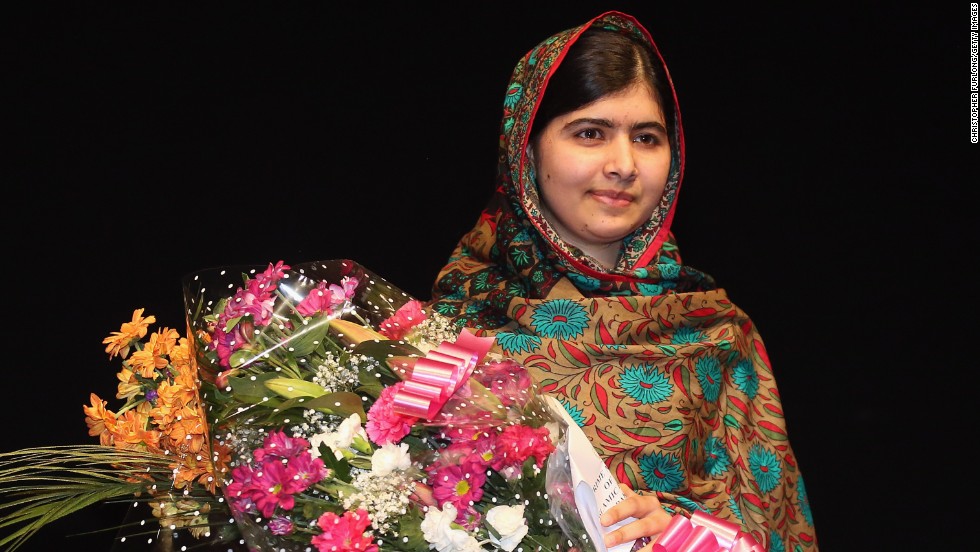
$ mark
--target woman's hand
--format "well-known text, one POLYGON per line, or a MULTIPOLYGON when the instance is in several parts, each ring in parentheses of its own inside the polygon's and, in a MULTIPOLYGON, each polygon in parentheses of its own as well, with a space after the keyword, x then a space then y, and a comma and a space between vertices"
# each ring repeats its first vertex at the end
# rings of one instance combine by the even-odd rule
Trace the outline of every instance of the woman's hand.
MULTIPOLYGON (((606 511, 600 518, 600 522, 604 527, 608 527, 624 519, 632 517, 637 519, 605 535, 604 541, 607 548, 646 537, 656 537, 665 529, 671 520, 671 516, 662 508, 659 500, 654 494, 640 495, 636 493, 626 485, 621 483, 620 487, 627 498, 606 511)), ((647 542, 639 552, 648 552, 652 550, 652 542, 647 542)))

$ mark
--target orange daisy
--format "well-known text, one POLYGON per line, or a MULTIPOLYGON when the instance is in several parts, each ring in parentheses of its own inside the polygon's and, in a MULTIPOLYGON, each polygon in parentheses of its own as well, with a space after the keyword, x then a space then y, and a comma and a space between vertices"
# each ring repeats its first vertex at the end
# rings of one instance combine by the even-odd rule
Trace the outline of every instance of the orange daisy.
POLYGON ((167 364, 166 359, 161 359, 155 355, 151 346, 143 349, 134 351, 126 362, 133 370, 142 376, 149 379, 155 379, 157 375, 158 364, 162 361, 164 368, 167 364))
POLYGON ((146 418, 133 411, 129 410, 116 420, 116 425, 111 429, 115 442, 115 446, 119 448, 147 451, 158 453, 164 452, 160 448, 160 432, 156 430, 146 429, 146 418))
POLYGON ((156 357, 163 360, 164 364, 162 366, 158 365, 157 368, 162 368, 170 362, 165 358, 176 345, 179 335, 176 330, 169 328, 161 328, 158 332, 151 334, 147 344, 147 349, 151 349, 156 357))
POLYGON ((180 372, 189 372, 194 373, 195 371, 191 362, 189 343, 186 337, 181 337, 178 344, 169 351, 169 356, 171 365, 180 372))
POLYGON ((156 321, 155 316, 149 316, 144 318, 142 315, 144 308, 134 310, 132 321, 122 324, 119 332, 113 332, 103 340, 103 344, 107 345, 106 350, 110 359, 117 355, 125 359, 133 342, 141 339, 146 336, 148 326, 156 321))
POLYGON ((117 386, 117 391, 116 398, 129 400, 142 393, 142 387, 140 383, 135 377, 134 372, 124 367, 117 375, 119 382, 117 386))
POLYGON ((100 399, 95 393, 91 393, 90 396, 91 407, 84 405, 82 407, 86 417, 85 421, 89 429, 89 436, 98 436, 100 440, 100 444, 104 446, 109 446, 113 445, 113 434, 111 428, 115 428, 115 414, 105 408, 107 401, 100 399))

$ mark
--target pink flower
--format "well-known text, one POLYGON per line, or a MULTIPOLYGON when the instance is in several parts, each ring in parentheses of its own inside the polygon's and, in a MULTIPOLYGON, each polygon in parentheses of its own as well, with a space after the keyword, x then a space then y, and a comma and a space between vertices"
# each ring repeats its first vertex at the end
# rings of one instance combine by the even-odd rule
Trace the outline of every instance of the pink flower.
POLYGON ((249 290, 258 295, 264 293, 270 295, 277 285, 278 281, 284 277, 285 271, 291 268, 289 265, 285 265, 281 259, 275 264, 270 263, 266 270, 247 283, 249 290))
POLYGON ((260 470, 254 470, 252 483, 248 488, 249 493, 263 517, 270 517, 274 514, 277 507, 290 511, 295 505, 294 493, 304 490, 296 482, 293 477, 293 472, 280 462, 274 461, 263 464, 260 470))
POLYGON ((226 494, 233 498, 245 495, 247 490, 249 490, 252 484, 254 471, 251 465, 247 464, 243 464, 234 468, 232 472, 232 482, 227 487, 226 494))
POLYGON ((522 365, 511 359, 486 363, 479 369, 479 380, 485 386, 498 398, 505 407, 515 404, 525 405, 529 397, 528 391, 531 385, 531 379, 527 371, 522 365))
POLYGON ((314 459, 309 452, 309 444, 305 439, 289 437, 282 431, 273 431, 266 437, 263 447, 253 452, 254 464, 244 464, 236 467, 232 472, 232 481, 228 486, 226 491, 233 508, 239 512, 258 510, 264 517, 271 517, 277 509, 290 510, 295 506, 295 494, 305 491, 311 486, 327 477, 327 471, 322 460, 318 458, 314 459))
POLYGON ((533 457, 538 467, 542 467, 545 461, 555 448, 551 441, 550 433, 546 427, 533 428, 523 425, 517 424, 506 427, 497 437, 497 443, 496 452, 491 467, 498 471, 506 467, 519 468, 526 459, 533 457))
POLYGON ((341 517, 332 512, 327 512, 321 515, 316 522, 322 533, 315 535, 310 542, 321 552, 378 552, 379 548, 371 539, 370 535, 365 534, 370 522, 367 510, 359 509, 355 512, 345 512, 341 517))
POLYGON ((358 279, 345 276, 342 280, 340 285, 334 284, 329 284, 325 281, 320 281, 316 287, 297 305, 296 309, 298 313, 304 316, 311 316, 318 313, 332 314, 336 307, 342 306, 352 298, 358 284, 358 279))
POLYGON ((482 487, 486 479, 486 464, 479 461, 468 460, 458 464, 443 465, 430 471, 433 495, 441 509, 446 502, 451 503, 457 508, 458 514, 457 521, 461 523, 465 522, 470 503, 478 502, 484 496, 482 487))
POLYGON ((221 365, 230 368, 230 356, 250 342, 255 326, 262 327, 267 326, 271 320, 275 303, 275 290, 279 281, 289 267, 280 262, 275 265, 270 264, 266 271, 256 277, 247 281, 244 288, 239 288, 224 307, 214 328, 212 348, 216 351, 221 365))
POLYGON ((293 533, 294 529, 294 524, 288 517, 282 516, 275 516, 269 520, 268 527, 270 532, 275 535, 288 535, 293 533))
POLYGON ((393 385, 384 388, 376 402, 372 405, 367 414, 368 422, 364 427, 370 439, 375 443, 381 445, 389 443, 397 443, 404 437, 410 433, 413 425, 417 422, 418 418, 398 414, 393 409, 394 396, 404 385, 401 381, 393 385))
POLYGON ((313 458, 310 453, 305 453, 288 461, 288 466, 292 471, 295 481, 305 490, 316 483, 320 482, 328 476, 328 471, 325 466, 324 461, 320 458, 313 458))
POLYGON ((423 321, 425 317, 421 306, 421 302, 413 299, 402 305, 392 316, 381 322, 378 329, 379 333, 393 340, 401 339, 416 325, 423 321))
POLYGON ((466 440, 454 442, 439 451, 439 465, 457 464, 467 461, 474 461, 483 463, 489 465, 494 455, 494 451, 495 435, 481 432, 466 440))
POLYGON ((309 440, 301 438, 296 438, 286 435, 284 431, 279 430, 270 432, 265 438, 262 448, 254 451, 253 456, 256 462, 263 462, 266 457, 285 458, 294 458, 308 452, 310 448, 309 440))

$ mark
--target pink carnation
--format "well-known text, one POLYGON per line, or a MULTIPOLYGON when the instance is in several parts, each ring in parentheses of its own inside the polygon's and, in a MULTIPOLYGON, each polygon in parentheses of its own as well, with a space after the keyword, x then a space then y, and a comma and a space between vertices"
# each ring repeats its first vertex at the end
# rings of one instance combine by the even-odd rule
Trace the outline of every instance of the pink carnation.
POLYGON ((550 437, 550 433, 546 427, 533 428, 518 424, 506 427, 497 437, 496 452, 491 467, 498 471, 506 467, 518 468, 529 458, 533 457, 538 467, 542 467, 547 458, 555 449, 550 437))
POLYGON ((390 339, 395 340, 402 339, 413 327, 417 325, 425 319, 425 315, 422 309, 421 302, 417 300, 411 300, 404 304, 390 317, 380 323, 378 330, 381 334, 390 339))
POLYGON ((322 532, 312 538, 311 543, 321 552, 378 552, 379 548, 366 533, 367 527, 371 524, 367 510, 359 509, 355 512, 346 511, 341 517, 332 512, 326 512, 319 517, 316 524, 322 532))
POLYGON ((395 412, 393 408, 394 396, 404 385, 401 381, 393 385, 384 388, 376 402, 372 405, 367 414, 368 421, 365 426, 365 430, 372 441, 380 446, 389 443, 397 443, 404 437, 409 434, 413 425, 417 422, 418 418, 402 415, 395 412))

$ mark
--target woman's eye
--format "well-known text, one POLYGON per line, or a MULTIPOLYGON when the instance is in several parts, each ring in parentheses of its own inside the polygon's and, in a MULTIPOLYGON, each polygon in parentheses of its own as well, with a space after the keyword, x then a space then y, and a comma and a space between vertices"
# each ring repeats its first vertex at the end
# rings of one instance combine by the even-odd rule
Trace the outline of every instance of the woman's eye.
POLYGON ((596 140, 602 138, 602 133, 598 129, 592 128, 579 131, 578 136, 587 140, 596 140))
POLYGON ((660 137, 654 134, 642 134, 635 137, 633 141, 648 145, 655 145, 660 143, 660 137))

